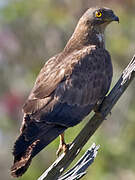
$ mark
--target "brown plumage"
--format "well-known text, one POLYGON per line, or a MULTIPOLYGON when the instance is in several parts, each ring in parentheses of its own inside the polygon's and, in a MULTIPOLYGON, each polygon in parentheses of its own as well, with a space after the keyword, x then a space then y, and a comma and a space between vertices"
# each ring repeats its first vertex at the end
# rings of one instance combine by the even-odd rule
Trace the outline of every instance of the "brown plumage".
POLYGON ((21 133, 15 143, 13 151, 14 159, 14 163, 11 169, 12 176, 17 177, 22 175, 28 168, 33 157, 58 136, 64 132, 69 127, 71 127, 77 124, 87 115, 91 112, 98 101, 104 98, 109 89, 112 77, 112 67, 110 55, 105 48, 104 31, 106 26, 113 21, 119 21, 118 17, 114 15, 113 11, 107 8, 89 8, 81 18, 72 36, 63 51, 59 54, 51 58, 44 66, 41 70, 38 76, 34 86, 23 108, 24 113, 24 117, 21 129, 21 133))

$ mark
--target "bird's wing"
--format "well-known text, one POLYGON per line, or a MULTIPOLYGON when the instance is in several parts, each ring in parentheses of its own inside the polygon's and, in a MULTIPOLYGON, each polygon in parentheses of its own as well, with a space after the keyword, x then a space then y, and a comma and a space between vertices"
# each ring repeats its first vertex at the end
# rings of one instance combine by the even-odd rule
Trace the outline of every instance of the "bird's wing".
POLYGON ((101 98, 105 95, 109 88, 112 76, 112 71, 108 70, 110 67, 110 57, 107 51, 105 50, 96 49, 95 47, 86 47, 74 52, 59 62, 56 58, 51 60, 44 66, 39 75, 32 91, 30 97, 24 106, 24 113, 30 113, 35 112, 40 109, 44 106, 49 102, 51 98, 52 92, 54 97, 59 101, 63 103, 65 102, 70 105, 76 105, 83 106, 91 104, 94 104, 101 98))
POLYGON ((57 67, 59 58, 57 58, 61 55, 59 54, 58 54, 47 61, 41 70, 37 78, 33 88, 28 99, 42 99, 49 96, 56 87, 56 86, 59 82, 61 80, 62 76, 59 75, 60 68, 57 67))
POLYGON ((97 101, 103 98, 109 89, 112 77, 112 69, 111 60, 109 54, 106 50, 100 49, 90 48, 86 48, 81 51, 76 53, 74 57, 71 58, 76 59, 80 59, 76 63, 72 61, 71 66, 73 66, 72 71, 72 73, 63 81, 58 84, 58 86, 55 91, 55 97, 60 101, 63 103, 67 103, 70 105, 75 105, 82 106, 91 105, 97 103, 97 101))

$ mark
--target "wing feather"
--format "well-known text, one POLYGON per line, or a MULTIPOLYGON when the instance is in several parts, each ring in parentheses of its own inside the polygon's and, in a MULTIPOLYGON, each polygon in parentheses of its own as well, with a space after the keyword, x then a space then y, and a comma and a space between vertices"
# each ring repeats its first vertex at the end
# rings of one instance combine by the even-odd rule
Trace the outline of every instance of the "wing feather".
POLYGON ((112 74, 112 68, 109 53, 105 50, 99 48, 97 49, 94 47, 89 46, 77 51, 77 50, 68 56, 63 58, 59 55, 49 60, 49 62, 44 66, 39 75, 37 79, 34 87, 29 97, 24 106, 24 113, 30 112, 37 111, 44 107, 51 99, 55 97, 59 102, 66 103, 73 106, 73 105, 84 106, 96 103, 100 98, 104 97, 108 90, 111 82, 112 74), (32 101, 34 102, 32 105, 32 101))

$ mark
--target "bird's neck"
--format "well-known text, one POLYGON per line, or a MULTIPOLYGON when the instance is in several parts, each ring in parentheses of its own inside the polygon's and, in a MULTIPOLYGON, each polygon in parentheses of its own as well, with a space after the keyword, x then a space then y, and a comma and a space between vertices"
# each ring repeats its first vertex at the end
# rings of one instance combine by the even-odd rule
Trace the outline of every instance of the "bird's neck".
POLYGON ((83 26, 82 30, 79 26, 79 28, 76 28, 75 31, 70 39, 67 44, 64 50, 65 54, 73 52, 74 50, 78 50, 86 46, 93 45, 94 45, 98 48, 105 48, 105 42, 104 31, 101 31, 101 29, 97 28, 90 27, 90 29, 87 29, 87 27, 84 28, 83 26))

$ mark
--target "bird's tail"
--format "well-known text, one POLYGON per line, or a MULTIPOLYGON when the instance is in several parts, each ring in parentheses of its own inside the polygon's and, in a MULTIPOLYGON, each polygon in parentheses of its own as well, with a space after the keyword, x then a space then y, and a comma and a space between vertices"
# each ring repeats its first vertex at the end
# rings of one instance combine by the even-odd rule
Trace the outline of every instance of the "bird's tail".
POLYGON ((43 123, 37 122, 39 123, 31 122, 24 130, 20 136, 18 137, 16 141, 13 149, 14 163, 12 167, 11 168, 11 175, 14 177, 18 177, 22 175, 28 168, 30 164, 33 157, 45 147, 52 141, 67 128, 59 125, 54 125, 43 123))

